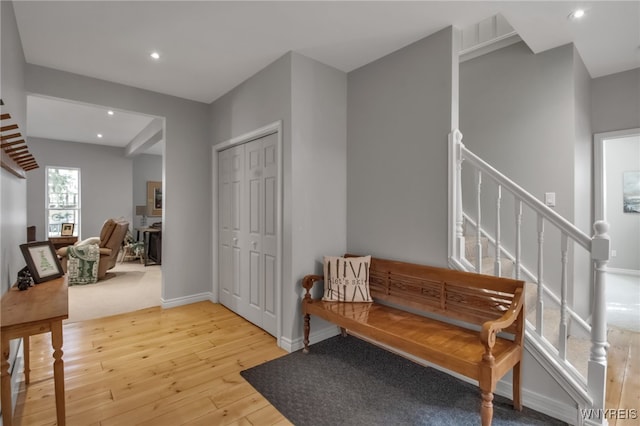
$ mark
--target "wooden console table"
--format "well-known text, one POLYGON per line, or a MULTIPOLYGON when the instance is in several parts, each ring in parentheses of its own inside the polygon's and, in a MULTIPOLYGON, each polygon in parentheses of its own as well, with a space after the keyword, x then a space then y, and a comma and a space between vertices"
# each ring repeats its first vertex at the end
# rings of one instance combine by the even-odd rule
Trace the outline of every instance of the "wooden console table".
POLYGON ((62 321, 68 318, 68 289, 65 276, 38 284, 24 291, 19 290, 15 285, 2 296, 0 325, 1 339, 0 347, 2 354, 0 367, 1 387, 2 418, 4 426, 12 426, 12 405, 11 378, 9 374, 9 363, 10 339, 23 338, 24 350, 24 365, 25 383, 29 385, 29 337, 33 335, 50 332, 54 351, 53 356, 54 360, 53 367, 57 421, 58 426, 65 426, 64 366, 62 358, 63 353, 62 349, 63 343, 62 321))
POLYGON ((61 237, 63 236, 59 237, 49 237, 49 242, 50 240, 53 244, 55 249, 57 250, 63 247, 67 247, 67 246, 75 244, 78 240, 78 236, 67 236, 61 237))

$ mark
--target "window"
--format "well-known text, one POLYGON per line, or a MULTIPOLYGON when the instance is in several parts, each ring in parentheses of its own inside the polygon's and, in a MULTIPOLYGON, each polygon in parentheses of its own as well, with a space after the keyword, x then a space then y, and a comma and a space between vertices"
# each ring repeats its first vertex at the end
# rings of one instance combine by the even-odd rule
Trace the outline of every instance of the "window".
POLYGON ((74 223, 73 235, 78 237, 80 224, 80 169, 55 167, 47 166, 46 181, 47 190, 46 201, 46 227, 49 237, 57 236, 61 236, 61 227, 63 223, 74 223))

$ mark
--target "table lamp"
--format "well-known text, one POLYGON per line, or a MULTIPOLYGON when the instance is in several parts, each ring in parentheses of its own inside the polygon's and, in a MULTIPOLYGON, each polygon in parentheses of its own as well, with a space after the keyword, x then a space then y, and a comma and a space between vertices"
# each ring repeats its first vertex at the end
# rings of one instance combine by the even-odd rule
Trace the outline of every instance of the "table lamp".
POLYGON ((146 226, 147 206, 145 205, 138 205, 140 206, 136 206, 136 215, 138 216, 142 216, 141 222, 140 222, 142 227, 146 226))

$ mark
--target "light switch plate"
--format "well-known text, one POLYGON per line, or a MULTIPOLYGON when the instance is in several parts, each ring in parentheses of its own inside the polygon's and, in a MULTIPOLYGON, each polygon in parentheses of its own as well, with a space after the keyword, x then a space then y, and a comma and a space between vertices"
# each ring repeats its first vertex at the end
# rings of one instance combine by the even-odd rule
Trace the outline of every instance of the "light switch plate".
POLYGON ((556 196, 555 192, 546 192, 544 198, 545 204, 550 207, 555 207, 556 205, 556 196))

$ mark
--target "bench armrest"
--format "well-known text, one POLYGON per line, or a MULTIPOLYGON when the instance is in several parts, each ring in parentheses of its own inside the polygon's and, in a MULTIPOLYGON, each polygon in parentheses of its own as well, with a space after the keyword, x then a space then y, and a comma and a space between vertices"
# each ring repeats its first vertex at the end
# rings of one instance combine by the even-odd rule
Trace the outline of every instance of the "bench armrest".
POLYGON ((304 289, 305 287, 306 292, 304 296, 305 301, 309 301, 311 300, 311 296, 310 292, 314 284, 318 281, 323 281, 324 279, 323 275, 308 275, 303 278, 302 285, 304 289))
MULTIPOLYGON (((494 360, 492 353, 493 346, 495 345, 497 334, 504 329, 512 325, 518 318, 523 308, 523 289, 521 287, 515 291, 513 300, 508 310, 499 318, 495 320, 485 322, 482 327, 481 334, 481 340, 485 348, 484 360, 492 364, 494 360)), ((516 341, 519 341, 519 336, 516 336, 516 341)))

